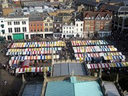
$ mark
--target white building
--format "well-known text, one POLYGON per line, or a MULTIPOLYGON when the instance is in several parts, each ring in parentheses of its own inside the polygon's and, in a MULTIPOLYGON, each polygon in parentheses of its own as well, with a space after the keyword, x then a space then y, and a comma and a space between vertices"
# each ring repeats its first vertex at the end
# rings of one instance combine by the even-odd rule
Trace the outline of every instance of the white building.
POLYGON ((78 37, 83 37, 83 24, 84 22, 78 19, 79 20, 75 20, 75 33, 74 31, 75 37, 77 36, 78 37))
POLYGON ((6 29, 5 30, 5 34, 1 34, 5 37, 6 37, 6 40, 19 40, 26 39, 30 39, 29 32, 29 18, 27 17, 14 17, 16 18, 6 17, 8 18, 4 18, 5 27, 6 29))
POLYGON ((63 25, 62 30, 62 38, 67 38, 74 37, 75 25, 74 26, 72 22, 70 25, 66 24, 63 25))
POLYGON ((75 37, 83 37, 83 21, 77 20, 75 20, 75 24, 72 23, 68 25, 69 24, 64 24, 62 28, 62 38, 66 38, 75 37))

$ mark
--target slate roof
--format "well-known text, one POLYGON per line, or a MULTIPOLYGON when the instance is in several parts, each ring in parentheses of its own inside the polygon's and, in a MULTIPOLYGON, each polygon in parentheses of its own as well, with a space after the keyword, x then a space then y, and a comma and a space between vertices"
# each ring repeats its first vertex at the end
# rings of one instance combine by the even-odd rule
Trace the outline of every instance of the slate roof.
POLYGON ((72 16, 70 14, 66 13, 58 13, 58 16, 72 16))
POLYGON ((24 89, 23 92, 22 96, 41 96, 42 89, 42 85, 44 84, 40 83, 38 84, 27 84, 24 89))
POLYGON ((112 82, 104 82, 104 86, 106 90, 107 96, 120 96, 120 95, 114 83, 112 82))
POLYGON ((55 16, 54 18, 54 22, 62 22, 63 20, 63 18, 58 16, 55 16))
POLYGON ((90 0, 76 0, 76 2, 81 3, 88 4, 89 5, 96 6, 98 3, 99 2, 95 2, 90 0))
POLYGON ((72 63, 63 63, 61 64, 54 64, 54 65, 53 69, 54 67, 53 72, 53 76, 58 76, 71 75, 71 72, 74 71, 74 75, 87 75, 85 68, 86 67, 82 64, 72 63))

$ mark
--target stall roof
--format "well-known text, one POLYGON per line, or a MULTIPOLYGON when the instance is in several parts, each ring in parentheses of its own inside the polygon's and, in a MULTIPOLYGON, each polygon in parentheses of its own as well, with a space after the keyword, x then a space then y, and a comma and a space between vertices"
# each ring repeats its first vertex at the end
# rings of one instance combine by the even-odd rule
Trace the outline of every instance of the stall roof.
POLYGON ((22 96, 41 96, 42 89, 42 85, 44 84, 40 83, 38 84, 27 84, 24 89, 23 92, 22 96))
POLYGON ((114 83, 112 82, 104 82, 104 86, 106 90, 107 96, 120 96, 118 91, 114 83))
POLYGON ((63 63, 61 64, 54 64, 53 75, 54 76, 58 76, 71 75, 72 72, 74 72, 74 75, 87 75, 87 73, 85 69, 85 66, 84 65, 79 63, 80 64, 76 63, 63 63))

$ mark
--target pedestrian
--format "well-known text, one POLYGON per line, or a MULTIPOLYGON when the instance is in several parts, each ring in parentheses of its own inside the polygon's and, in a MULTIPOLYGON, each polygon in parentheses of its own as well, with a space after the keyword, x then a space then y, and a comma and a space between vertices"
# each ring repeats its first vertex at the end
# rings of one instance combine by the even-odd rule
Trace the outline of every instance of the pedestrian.
POLYGON ((3 81, 4 85, 7 85, 7 81, 5 80, 3 81))

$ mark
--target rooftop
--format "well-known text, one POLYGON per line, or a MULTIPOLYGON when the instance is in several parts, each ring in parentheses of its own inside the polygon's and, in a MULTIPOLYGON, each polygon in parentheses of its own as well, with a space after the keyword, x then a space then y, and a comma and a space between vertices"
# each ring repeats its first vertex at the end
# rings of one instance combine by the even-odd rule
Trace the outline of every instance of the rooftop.
POLYGON ((53 76, 58 76, 71 75, 72 70, 73 71, 75 75, 87 75, 87 73, 83 64, 77 63, 64 63, 60 64, 54 64, 54 68, 53 66, 54 70, 53 68, 54 72, 53 70, 53 76))
POLYGON ((86 93, 86 96, 103 96, 103 94, 100 87, 99 83, 96 81, 84 81, 76 80, 78 79, 74 76, 70 76, 72 77, 69 77, 69 80, 57 81, 52 81, 47 83, 46 91, 45 96, 85 96, 86 93))
POLYGON ((39 83, 35 84, 27 84, 24 89, 22 95, 23 96, 41 96, 42 88, 43 83, 42 85, 42 83, 39 83))

